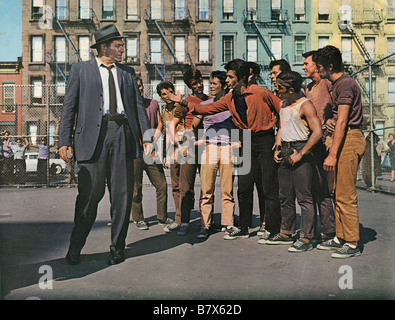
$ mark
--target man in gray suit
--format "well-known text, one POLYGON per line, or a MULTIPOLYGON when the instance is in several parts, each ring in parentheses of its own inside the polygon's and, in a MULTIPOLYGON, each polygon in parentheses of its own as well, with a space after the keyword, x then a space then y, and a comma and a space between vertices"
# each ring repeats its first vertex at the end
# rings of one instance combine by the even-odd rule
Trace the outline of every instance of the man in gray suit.
POLYGON ((133 159, 138 156, 138 144, 143 143, 145 148, 150 149, 150 141, 143 141, 143 133, 150 128, 148 117, 137 84, 134 68, 120 64, 124 50, 123 37, 112 23, 94 33, 96 43, 92 47, 98 51, 98 56, 90 61, 74 64, 71 69, 61 117, 59 132, 59 154, 67 163, 69 154, 74 155, 78 163, 78 194, 75 206, 74 227, 71 236, 69 249, 66 258, 69 263, 73 265, 80 263, 80 254, 96 218, 98 205, 105 193, 105 185, 107 181, 111 205, 111 239, 109 263, 111 265, 123 262, 125 258, 124 251, 131 209, 133 190, 133 159))

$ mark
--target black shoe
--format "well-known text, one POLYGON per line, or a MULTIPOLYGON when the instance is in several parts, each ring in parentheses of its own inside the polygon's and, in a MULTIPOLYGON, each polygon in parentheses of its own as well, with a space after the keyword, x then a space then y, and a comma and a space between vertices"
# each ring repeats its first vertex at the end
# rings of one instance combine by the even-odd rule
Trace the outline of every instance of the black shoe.
POLYGON ((124 262, 125 260, 124 252, 120 250, 118 250, 115 252, 112 251, 108 260, 108 264, 111 265, 115 265, 124 262))
POLYGON ((197 239, 203 240, 201 239, 207 239, 209 235, 208 230, 207 228, 203 227, 202 227, 197 235, 197 239))
POLYGON ((68 254, 67 252, 66 258, 67 262, 71 265, 78 265, 80 262, 80 252, 69 249, 68 254))

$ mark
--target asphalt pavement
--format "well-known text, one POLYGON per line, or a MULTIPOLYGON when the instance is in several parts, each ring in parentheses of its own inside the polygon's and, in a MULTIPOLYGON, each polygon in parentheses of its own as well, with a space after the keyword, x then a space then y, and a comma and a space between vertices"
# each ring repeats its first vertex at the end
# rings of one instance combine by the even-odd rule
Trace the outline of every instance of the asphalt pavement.
MULTIPOLYGON (((110 242, 109 213, 109 201, 107 192, 100 205, 97 219, 83 249, 81 263, 76 266, 68 265, 65 258, 73 225, 73 213, 77 188, 0 188, 0 287, 2 300, 147 300, 156 303, 148 313, 154 313, 160 301, 247 301, 288 299, 293 300, 391 300, 395 298, 395 251, 394 247, 395 205, 395 194, 387 174, 379 180, 389 185, 385 192, 367 191, 359 181, 358 191, 362 256, 346 259, 331 259, 331 253, 315 249, 302 253, 289 253, 286 246, 260 245, 256 234, 259 224, 258 206, 255 196, 254 217, 249 239, 223 240, 224 232, 215 232, 205 241, 197 240, 196 235, 200 228, 200 220, 198 208, 199 181, 196 185, 195 209, 192 213, 190 233, 186 236, 165 233, 156 218, 155 189, 146 181, 144 188, 144 208, 146 220, 150 226, 149 230, 138 230, 132 222, 127 236, 126 262, 114 266, 107 266, 110 242)), ((220 188, 217 184, 214 220, 220 224, 220 188)), ((169 216, 174 217, 174 204, 169 186, 169 216)), ((238 215, 238 206, 236 198, 236 218, 238 215)))

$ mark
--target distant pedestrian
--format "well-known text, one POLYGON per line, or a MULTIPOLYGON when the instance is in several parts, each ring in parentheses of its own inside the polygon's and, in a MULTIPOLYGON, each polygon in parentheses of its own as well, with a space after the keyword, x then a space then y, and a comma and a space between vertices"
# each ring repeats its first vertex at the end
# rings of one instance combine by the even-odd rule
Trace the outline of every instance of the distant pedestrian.
POLYGON ((388 136, 390 141, 388 142, 390 162, 391 164, 391 180, 389 181, 394 182, 395 180, 395 135, 392 133, 391 132, 388 136))
POLYGON ((25 144, 23 144, 23 142, 22 138, 17 138, 16 140, 16 144, 11 145, 7 145, 12 149, 14 156, 14 163, 15 167, 14 180, 16 184, 20 185, 24 185, 26 181, 26 167, 25 152, 30 143, 28 141, 25 137, 25 144))

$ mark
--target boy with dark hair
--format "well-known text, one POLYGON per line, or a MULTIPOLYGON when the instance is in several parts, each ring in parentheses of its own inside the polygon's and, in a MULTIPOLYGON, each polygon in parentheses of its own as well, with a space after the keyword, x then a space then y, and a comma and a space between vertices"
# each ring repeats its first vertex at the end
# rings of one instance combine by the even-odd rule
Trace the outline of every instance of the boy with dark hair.
POLYGON ((361 91, 355 80, 342 72, 342 58, 340 49, 329 45, 318 50, 315 62, 321 78, 329 79, 332 83, 333 112, 336 123, 331 147, 323 165, 325 170, 335 172, 335 199, 336 237, 321 244, 316 248, 324 250, 338 250, 332 254, 332 258, 347 258, 362 254, 357 244, 360 239, 359 230, 359 218, 356 187, 355 185, 359 163, 365 151, 366 142, 361 131, 361 126, 363 122, 361 91))
POLYGON ((280 74, 277 78, 277 89, 280 98, 285 100, 280 112, 280 126, 276 138, 274 160, 281 165, 278 172, 279 186, 279 194, 281 206, 281 229, 279 233, 267 241, 266 244, 293 244, 289 247, 288 252, 301 252, 308 251, 313 249, 311 241, 314 236, 315 214, 313 195, 313 167, 314 161, 311 151, 318 142, 322 136, 321 125, 313 104, 305 97, 301 91, 303 79, 298 72, 288 71, 280 74), (294 243, 292 236, 296 231, 296 210, 295 197, 301 208, 300 238, 294 243))

